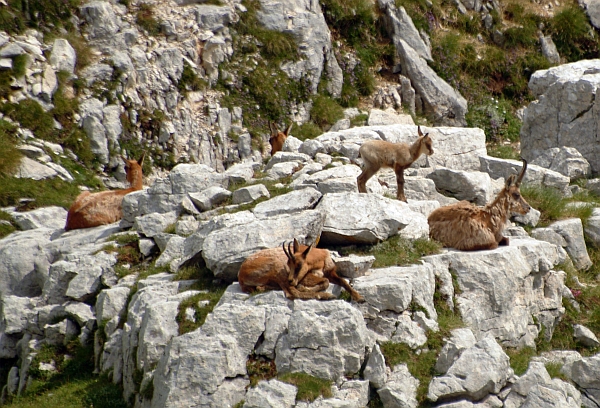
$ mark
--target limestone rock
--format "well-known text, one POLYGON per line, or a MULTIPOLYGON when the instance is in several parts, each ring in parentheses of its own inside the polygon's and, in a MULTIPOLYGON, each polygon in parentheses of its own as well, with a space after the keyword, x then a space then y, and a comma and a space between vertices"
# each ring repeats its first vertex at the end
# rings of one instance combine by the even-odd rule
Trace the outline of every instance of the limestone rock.
POLYGON ((378 393, 385 407, 417 408, 418 404, 416 397, 417 388, 419 384, 419 380, 415 379, 408 370, 406 364, 401 364, 394 367, 384 386, 377 390, 378 393))
POLYGON ((438 168, 431 173, 427 177, 434 180, 437 190, 453 196, 459 200, 465 200, 473 202, 478 205, 483 206, 489 202, 494 198, 490 176, 486 173, 480 172, 468 172, 443 168, 438 168))
POLYGON ((584 239, 583 226, 580 219, 577 218, 571 219, 556 221, 548 227, 555 231, 564 238, 567 244, 565 248, 572 260, 576 268, 581 269, 588 269, 592 264, 588 254, 584 239))

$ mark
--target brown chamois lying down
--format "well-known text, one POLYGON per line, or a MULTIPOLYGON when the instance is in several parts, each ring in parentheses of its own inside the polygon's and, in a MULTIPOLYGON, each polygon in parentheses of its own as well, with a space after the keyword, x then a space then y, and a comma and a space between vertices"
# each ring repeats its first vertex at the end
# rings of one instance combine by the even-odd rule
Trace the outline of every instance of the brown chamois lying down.
POLYGON ((432 140, 428 133, 423 135, 419 125, 418 130, 418 139, 411 145, 404 143, 395 143, 379 140, 373 140, 365 142, 359 149, 359 155, 363 160, 363 172, 357 177, 358 190, 362 193, 367 193, 366 184, 369 179, 382 167, 388 167, 393 169, 396 175, 397 183, 397 199, 405 202, 407 201, 404 192, 404 171, 423 154, 429 155, 433 155, 432 140))
POLYGON ((343 278, 339 277, 335 271, 335 265, 331 259, 329 251, 321 249, 312 249, 312 246, 301 246, 294 238, 294 249, 291 248, 291 243, 286 247, 284 242, 281 248, 274 248, 261 250, 250 256, 242 263, 237 277, 242 290, 247 293, 254 291, 262 291, 281 288, 288 299, 332 299, 336 297, 325 291, 328 287, 330 281, 340 285, 350 292, 353 299, 357 301, 365 301, 343 278))
POLYGON ((284 132, 279 131, 276 124, 273 122, 269 122, 270 132, 271 130, 271 135, 269 141, 271 148, 271 155, 274 155, 276 152, 281 151, 286 140, 293 125, 293 121, 289 126, 284 132))
POLYGON ((511 213, 525 214, 530 210, 530 206, 521 196, 519 188, 527 167, 527 163, 524 159, 522 170, 515 182, 515 174, 508 177, 504 188, 492 202, 483 207, 479 207, 467 201, 463 201, 436 209, 429 215, 428 220, 431 238, 440 242, 445 246, 461 250, 477 250, 494 249, 501 245, 509 245, 509 239, 501 234, 511 213))
POLYGON ((143 189, 142 178, 142 167, 145 154, 144 152, 139 160, 128 160, 121 156, 125 163, 126 177, 131 186, 128 189, 105 191, 94 193, 86 191, 79 194, 69 209, 65 229, 67 231, 75 229, 87 228, 92 227, 109 224, 119 221, 122 217, 122 201, 124 196, 134 191, 143 189))

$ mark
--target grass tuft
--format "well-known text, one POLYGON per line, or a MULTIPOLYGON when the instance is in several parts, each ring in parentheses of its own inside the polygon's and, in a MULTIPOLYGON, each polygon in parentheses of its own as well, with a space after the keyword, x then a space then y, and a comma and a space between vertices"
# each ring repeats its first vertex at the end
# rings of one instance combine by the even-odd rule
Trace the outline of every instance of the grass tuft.
POLYGON ((259 356, 252 354, 248 359, 246 365, 247 371, 250 381, 250 387, 254 387, 261 381, 265 380, 269 380, 277 376, 277 371, 274 360, 267 359, 263 356, 259 356))
POLYGON ((529 347, 525 347, 521 349, 510 349, 506 351, 510 359, 510 364, 514 371, 516 375, 521 376, 527 371, 531 358, 536 355, 536 349, 529 347))
POLYGON ((298 390, 296 397, 297 401, 301 401, 312 402, 320 396, 324 398, 328 398, 332 397, 331 387, 332 382, 328 380, 317 378, 305 373, 287 373, 279 376, 279 380, 296 386, 298 390))

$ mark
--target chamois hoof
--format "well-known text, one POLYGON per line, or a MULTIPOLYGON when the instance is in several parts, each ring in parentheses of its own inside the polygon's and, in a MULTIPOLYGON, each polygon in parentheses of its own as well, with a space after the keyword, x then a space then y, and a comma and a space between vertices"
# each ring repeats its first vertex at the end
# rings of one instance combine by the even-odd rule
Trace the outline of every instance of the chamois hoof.
POLYGON ((499 246, 508 246, 509 244, 509 239, 508 237, 504 237, 498 242, 499 246))

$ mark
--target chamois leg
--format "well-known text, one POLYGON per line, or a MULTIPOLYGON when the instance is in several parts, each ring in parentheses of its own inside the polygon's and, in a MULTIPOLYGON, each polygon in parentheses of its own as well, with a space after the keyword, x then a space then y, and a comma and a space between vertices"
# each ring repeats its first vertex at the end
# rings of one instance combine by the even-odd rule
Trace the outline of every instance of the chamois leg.
POLYGON ((360 193, 367 193, 366 182, 378 171, 380 167, 371 163, 370 163, 365 160, 364 164, 364 168, 361 174, 357 177, 357 181, 358 189, 360 193))
POLYGON ((308 274, 296 287, 299 291, 320 292, 325 291, 329 285, 329 280, 323 277, 319 277, 311 274, 308 274))
POLYGON ((503 236, 499 242, 498 243, 499 246, 508 246, 509 244, 509 238, 503 236))
POLYGON ((405 182, 404 177, 404 167, 398 168, 398 166, 395 170, 397 182, 397 199, 401 201, 407 202, 407 200, 404 193, 404 186, 405 182))
POLYGON ((302 291, 297 288, 289 286, 289 290, 295 299, 304 299, 302 300, 313 299, 324 300, 335 299, 335 296, 333 294, 326 292, 302 291))
POLYGON ((335 268, 326 275, 330 282, 341 286, 347 291, 351 294, 352 299, 358 302, 363 302, 366 300, 355 290, 354 290, 346 280, 338 275, 335 268))

